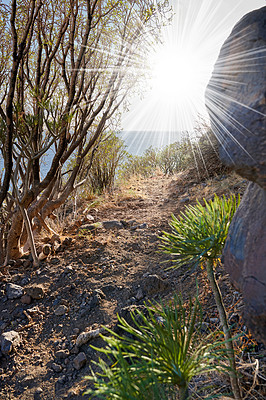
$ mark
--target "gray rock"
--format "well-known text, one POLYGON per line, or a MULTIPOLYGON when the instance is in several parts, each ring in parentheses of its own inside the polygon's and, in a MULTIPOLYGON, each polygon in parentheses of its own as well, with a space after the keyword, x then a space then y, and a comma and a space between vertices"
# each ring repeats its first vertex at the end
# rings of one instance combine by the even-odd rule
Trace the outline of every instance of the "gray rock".
POLYGON ((139 288, 135 296, 136 299, 139 300, 140 300, 144 298, 144 294, 141 288, 139 288))
POLYGON ((107 295, 115 291, 116 289, 117 291, 117 287, 116 285, 108 284, 104 286, 101 289, 104 294, 107 295))
POLYGON ((65 314, 68 310, 68 307, 64 305, 60 305, 60 306, 56 308, 54 312, 56 316, 61 316, 65 314))
POLYGON ((86 356, 84 352, 80 352, 74 359, 73 361, 73 365, 76 370, 79 370, 86 364, 87 360, 86 356))
POLYGON ((93 294, 98 295, 99 295, 101 299, 105 299, 106 297, 105 293, 100 289, 96 289, 93 294))
POLYGON ((108 230, 111 229, 122 229, 124 228, 123 224, 119 221, 115 220, 111 221, 106 221, 102 222, 102 226, 106 229, 108 230))
POLYGON ((262 7, 247 14, 237 23, 222 47, 211 78, 206 91, 206 103, 210 116, 212 128, 219 140, 220 159, 228 166, 233 168, 242 176, 257 183, 266 190, 266 124, 265 120, 266 108, 266 55, 265 51, 266 41, 266 7, 262 7))
POLYGON ((29 305, 30 304, 32 300, 31 296, 30 296, 26 294, 27 295, 23 295, 21 298, 21 303, 29 305))
POLYGON ((55 357, 58 359, 66 359, 70 354, 69 350, 67 349, 63 350, 59 350, 55 352, 55 357))
POLYGON ((53 370, 54 371, 58 373, 62 371, 62 369, 63 369, 61 365, 56 363, 52 363, 51 367, 53 370))
POLYGON ((223 253, 223 260, 225 268, 230 275, 231 280, 238 291, 242 292, 243 298, 245 304, 244 311, 244 318, 246 323, 259 339, 266 343, 266 244, 266 191, 256 184, 252 182, 248 187, 243 197, 241 204, 236 212, 229 229, 228 237, 226 243, 223 253))
POLYGON ((214 324, 218 324, 219 322, 219 318, 210 318, 210 323, 214 324))
POLYGON ((59 384, 63 384, 67 382, 68 381, 68 377, 67 379, 66 375, 63 375, 59 377, 57 381, 59 384))
POLYGON ((180 199, 179 202, 182 203, 186 203, 190 201, 190 198, 188 197, 187 197, 180 199))
POLYGON ((158 293, 163 291, 169 289, 170 285, 170 283, 168 280, 164 280, 162 279, 157 275, 147 275, 143 280, 142 287, 144 291, 145 292, 150 295, 158 293))
POLYGON ((247 14, 237 23, 222 47, 211 78, 206 91, 206 103, 210 116, 213 131, 218 138, 220 158, 226 165, 235 169, 237 173, 255 183, 249 185, 231 224, 223 254, 225 267, 237 289, 242 292, 245 304, 244 315, 247 324, 257 337, 266 344, 266 298, 265 294, 266 280, 266 153, 266 51, 266 7, 262 7, 247 14))
POLYGON ((0 336, 1 350, 4 355, 8 355, 13 349, 21 344, 21 338, 17 331, 10 331, 9 332, 5 332, 0 336))
POLYGON ((83 233, 87 231, 87 232, 91 232, 95 231, 97 227, 101 227, 96 224, 83 224, 85 225, 80 226, 78 230, 76 231, 79 233, 83 233))
POLYGON ((8 299, 15 299, 20 298, 23 294, 23 288, 20 286, 12 283, 8 283, 6 286, 6 292, 8 299))
POLYGON ((31 296, 31 298, 38 300, 43 298, 44 296, 44 289, 42 285, 37 284, 33 284, 33 285, 25 289, 27 295, 31 296))

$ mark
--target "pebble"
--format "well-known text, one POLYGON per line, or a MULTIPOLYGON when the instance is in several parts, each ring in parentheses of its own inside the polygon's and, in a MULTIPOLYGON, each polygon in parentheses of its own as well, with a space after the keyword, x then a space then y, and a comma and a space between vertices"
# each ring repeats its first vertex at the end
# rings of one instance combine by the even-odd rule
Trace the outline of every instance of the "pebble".
POLYGON ((62 369, 62 366, 56 363, 52 363, 52 366, 51 366, 54 371, 58 373, 62 371, 63 367, 62 369))
POLYGON ((30 304, 32 300, 31 296, 26 294, 27 295, 23 295, 21 298, 21 303, 29 305, 30 304))
POLYGON ((210 318, 210 323, 214 324, 218 324, 219 322, 219 318, 210 318))
POLYGON ((143 299, 144 297, 144 296, 143 292, 141 288, 139 288, 135 296, 136 299, 139 300, 143 299))
POLYGON ((54 312, 56 316, 61 316, 63 315, 68 311, 68 307, 64 305, 60 305, 54 312))
POLYGON ((150 275, 146 276, 142 283, 142 286, 145 292, 151 295, 153 294, 157 294, 159 292, 166 290, 170 287, 170 281, 161 279, 159 276, 154 274, 155 275, 150 275))
POLYGON ((25 289, 27 295, 31 296, 32 299, 34 299, 38 300, 43 298, 44 296, 44 289, 42 285, 35 284, 25 289))
POLYGON ((10 331, 8 332, 2 333, 1 337, 0 335, 1 350, 4 355, 8 355, 15 347, 19 346, 21 342, 21 338, 17 331, 10 331))
POLYGON ((66 375, 63 375, 59 377, 57 381, 59 384, 63 384, 66 383, 67 379, 66 375))
POLYGON ((63 359, 67 358, 70 354, 69 350, 67 349, 63 350, 59 350, 55 352, 55 357, 59 359, 63 359))
POLYGON ((6 290, 7 298, 10 299, 15 299, 20 298, 23 294, 23 288, 20 286, 12 283, 8 283, 6 286, 6 290))
POLYGON ((73 361, 73 365, 76 370, 80 370, 84 365, 85 367, 86 361, 87 363, 87 358, 84 352, 80 352, 74 359, 73 361))
POLYGON ((180 199, 179 202, 182 203, 186 203, 190 201, 190 198, 188 197, 187 197, 180 199))
POLYGON ((119 221, 115 220, 111 221, 106 221, 102 222, 102 226, 106 229, 122 229, 124 228, 123 224, 119 221))

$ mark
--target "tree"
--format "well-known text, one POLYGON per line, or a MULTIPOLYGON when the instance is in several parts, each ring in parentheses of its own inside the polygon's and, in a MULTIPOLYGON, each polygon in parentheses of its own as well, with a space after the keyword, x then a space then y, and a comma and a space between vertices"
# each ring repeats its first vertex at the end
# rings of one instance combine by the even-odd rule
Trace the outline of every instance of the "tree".
POLYGON ((4 12, 10 15, 10 22, 5 23, 5 30, 1 33, 7 46, 22 48, 20 57, 17 61, 17 71, 12 82, 6 82, 12 61, 8 53, 0 53, 5 62, 1 74, 3 81, 0 97, 0 105, 1 148, 5 161, 5 175, 2 186, 3 190, 1 195, 12 212, 12 223, 8 230, 5 263, 21 255, 21 249, 29 237, 24 227, 27 217, 33 231, 42 225, 42 221, 64 202, 73 190, 79 185, 78 176, 86 157, 101 138, 104 131, 113 128, 119 116, 119 109, 139 77, 143 76, 143 69, 148 48, 145 43, 156 38, 163 13, 167 8, 167 2, 159 3, 148 0, 62 0, 58 2, 35 0, 13 1, 11 5, 0 9, 4 20, 4 12), (70 156, 75 157, 75 165, 66 182, 62 180, 62 172, 66 163, 70 156), (42 162, 48 153, 51 159, 47 173, 43 174, 42 162), (8 186, 9 173, 12 180, 12 192, 8 186), (9 94, 13 87, 13 97, 11 102, 9 94), (8 109, 12 119, 8 120, 8 109), (22 209, 27 213, 24 219, 22 209), (33 219, 38 222, 32 226, 33 219))

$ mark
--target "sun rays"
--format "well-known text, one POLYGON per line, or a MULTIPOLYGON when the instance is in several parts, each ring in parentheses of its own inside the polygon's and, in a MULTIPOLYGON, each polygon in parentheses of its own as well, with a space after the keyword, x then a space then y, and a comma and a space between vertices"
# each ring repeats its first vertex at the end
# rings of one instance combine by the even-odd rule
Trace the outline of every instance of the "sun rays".
MULTIPOLYGON (((123 128, 128 131, 158 131, 157 145, 168 140, 160 138, 162 134, 167 135, 171 132, 176 132, 176 139, 181 131, 193 132, 198 116, 207 117, 204 94, 221 46, 230 33, 236 22, 247 12, 265 5, 263 1, 243 2, 238 2, 232 7, 230 2, 216 2, 212 0, 206 0, 198 1, 190 0, 186 2, 180 1, 172 2, 175 14, 171 25, 163 29, 162 45, 152 47, 150 51, 151 89, 144 99, 134 104, 134 111, 123 117, 123 128)), ((252 74, 259 64, 265 62, 265 50, 256 50, 238 51, 237 43, 233 53, 229 55, 229 62, 225 59, 229 66, 221 75, 214 78, 214 85, 209 92, 208 105, 209 111, 215 115, 215 134, 221 143, 225 135, 232 135, 229 128, 230 124, 240 131, 243 136, 249 132, 234 116, 227 113, 226 104, 231 101, 238 102, 227 94, 223 95, 219 89, 226 83, 230 82, 233 88, 245 83, 234 81, 234 75, 244 69, 252 74), (222 123, 223 118, 228 120, 229 126, 222 123)), ((239 107, 248 108, 248 106, 240 102, 239 107)), ((245 31, 242 36, 240 42, 245 39, 245 31)), ((173 139, 173 134, 169 140, 169 144, 173 139)))

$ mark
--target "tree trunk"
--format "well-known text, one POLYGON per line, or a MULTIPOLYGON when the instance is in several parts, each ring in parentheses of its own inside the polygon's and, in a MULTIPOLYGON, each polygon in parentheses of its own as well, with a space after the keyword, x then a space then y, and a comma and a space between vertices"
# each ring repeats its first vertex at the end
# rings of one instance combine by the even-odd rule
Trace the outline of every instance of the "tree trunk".
POLYGON ((23 226, 23 218, 19 210, 18 210, 13 214, 11 227, 8 234, 7 240, 7 244, 5 261, 5 265, 7 265, 9 260, 14 259, 20 258, 22 254, 20 248, 20 238, 23 226))
POLYGON ((230 377, 231 385, 233 392, 235 400, 241 400, 242 398, 238 379, 236 375, 236 368, 234 352, 232 338, 231 333, 229 328, 226 314, 221 294, 219 287, 214 274, 213 268, 213 264, 211 260, 207 260, 207 274, 214 296, 219 315, 226 342, 225 343, 226 348, 228 352, 228 357, 231 369, 230 373, 230 377))

